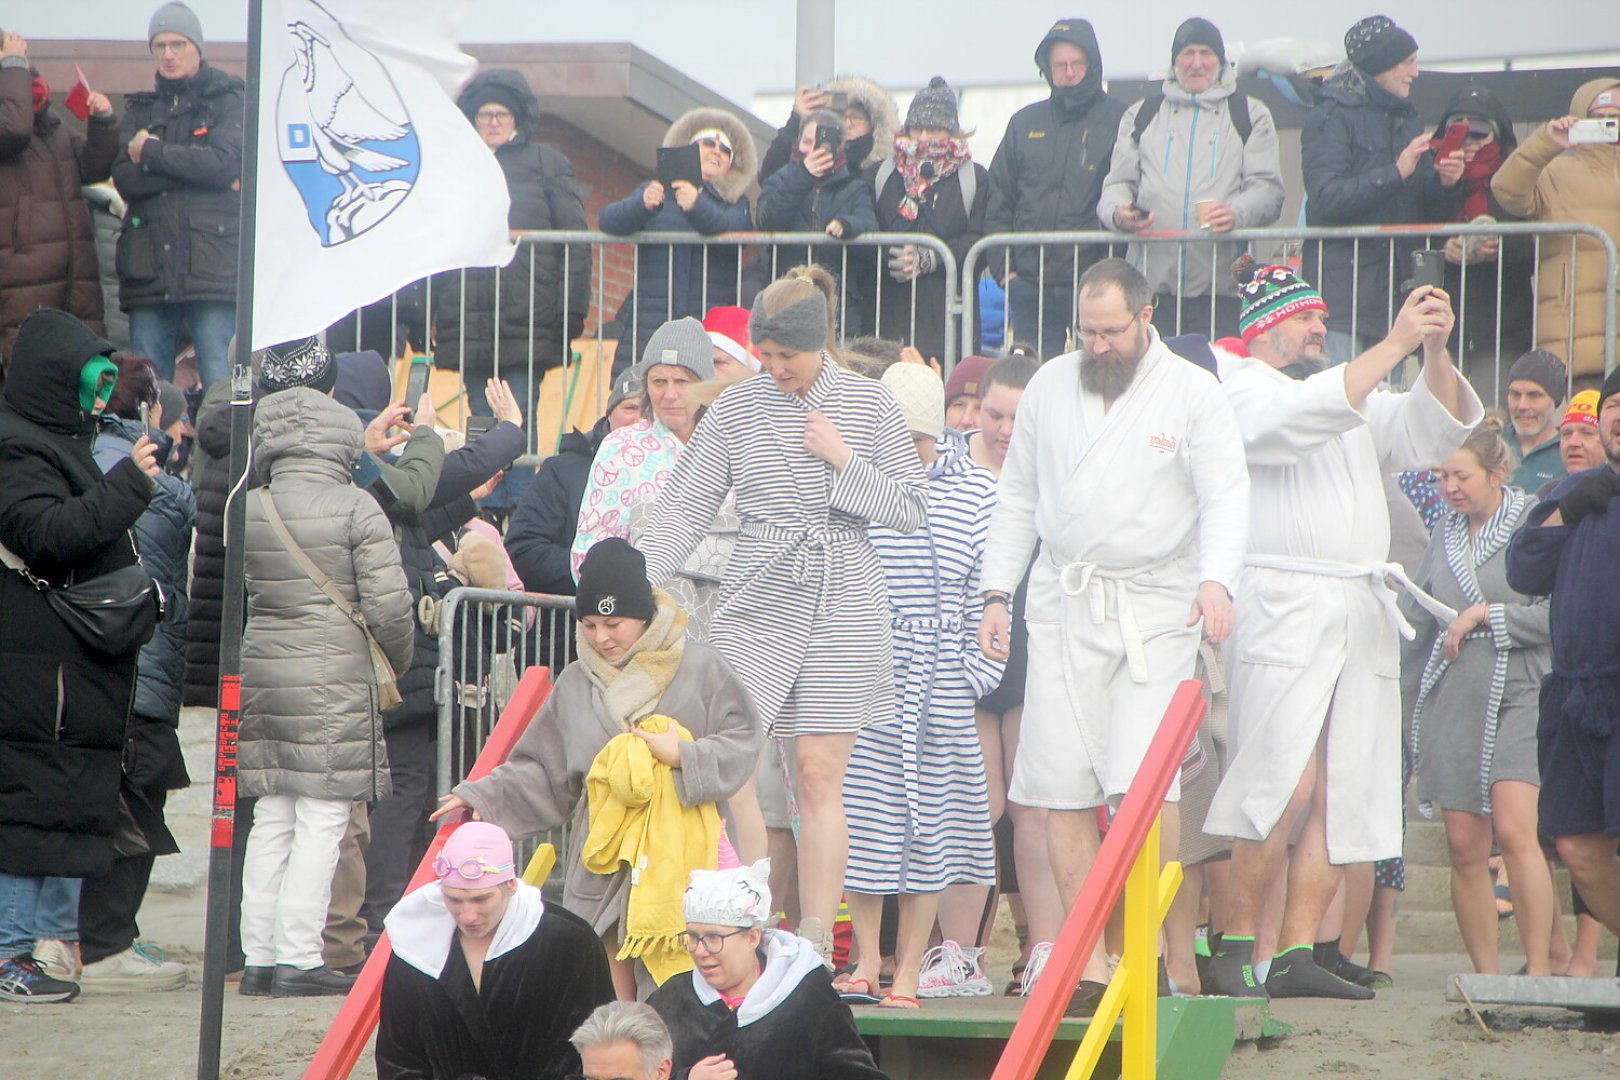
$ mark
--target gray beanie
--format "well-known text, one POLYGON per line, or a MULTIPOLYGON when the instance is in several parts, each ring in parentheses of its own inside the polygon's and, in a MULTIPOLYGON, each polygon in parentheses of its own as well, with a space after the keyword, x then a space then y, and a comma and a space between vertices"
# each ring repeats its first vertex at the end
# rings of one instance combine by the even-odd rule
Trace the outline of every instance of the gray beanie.
POLYGON ((641 361, 634 373, 643 381, 652 366, 663 364, 683 367, 693 372, 701 382, 714 378, 713 345, 701 322, 692 316, 665 322, 653 333, 643 352, 641 361))
POLYGON ((1544 349, 1532 349, 1519 357, 1510 367, 1504 385, 1509 386, 1516 381, 1529 381, 1539 384, 1556 403, 1561 405, 1567 395, 1568 375, 1564 361, 1554 354, 1544 349))
POLYGON ((191 41, 201 54, 204 48, 204 39, 200 22, 195 13, 185 4, 175 0, 165 4, 154 13, 149 23, 148 38, 149 43, 161 33, 168 32, 177 33, 191 41))
POLYGON ((927 86, 918 91, 911 100, 905 120, 905 128, 908 133, 922 128, 943 129, 954 135, 960 131, 957 97, 944 78, 936 75, 929 82, 927 86))
POLYGON ((828 337, 828 306, 826 297, 818 288, 813 294, 780 310, 773 317, 765 312, 763 291, 755 300, 750 317, 749 332, 751 341, 757 345, 768 340, 798 352, 818 352, 826 348, 828 337))

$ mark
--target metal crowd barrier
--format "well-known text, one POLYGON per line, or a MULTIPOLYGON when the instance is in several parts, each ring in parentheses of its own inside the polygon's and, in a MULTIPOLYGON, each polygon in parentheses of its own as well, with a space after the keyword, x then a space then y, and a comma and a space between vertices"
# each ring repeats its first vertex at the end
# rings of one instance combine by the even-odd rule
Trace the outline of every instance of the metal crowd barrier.
POLYGON ((1245 251, 1262 262, 1285 262, 1325 280, 1312 280, 1318 288, 1343 294, 1341 272, 1319 273, 1317 269, 1349 254, 1349 341, 1336 342, 1342 351, 1359 350, 1383 337, 1406 293, 1400 286, 1410 277, 1409 252, 1424 247, 1442 248, 1455 237, 1463 257, 1482 251, 1485 240, 1498 237, 1497 256, 1466 264, 1448 263, 1448 278, 1462 266, 1452 298, 1459 319, 1453 345, 1458 363, 1486 399, 1500 402, 1504 370, 1526 349, 1547 341, 1568 362, 1577 347, 1576 306, 1577 245, 1598 244, 1604 251, 1602 368, 1615 366, 1617 274, 1620 264, 1614 241, 1599 227, 1584 223, 1501 223, 1439 225, 1238 229, 1220 235, 1201 230, 1132 234, 1098 231, 1005 233, 985 236, 967 251, 960 270, 966 292, 986 270, 1009 286, 1007 341, 1028 340, 1046 358, 1067 350, 1068 340, 1046 340, 1056 328, 1066 335, 1073 328, 1078 281, 1086 266, 1108 255, 1119 255, 1146 269, 1160 294, 1155 323, 1176 332, 1221 336, 1235 332, 1237 296, 1230 263, 1245 251), (1568 276, 1556 289, 1568 308, 1560 325, 1546 329, 1538 291, 1542 254, 1547 245, 1568 245, 1568 276), (1039 253, 1033 317, 1029 313, 1029 290, 1007 281, 1019 248, 1039 253), (1390 288, 1364 298, 1358 271, 1370 260, 1380 263, 1390 288), (1213 283, 1196 298, 1186 286, 1189 278, 1213 283), (1170 258, 1154 258, 1165 245, 1176 249, 1170 258), (1046 306, 1055 302, 1066 306, 1054 315, 1046 306), (1012 290, 1021 289, 1023 305, 1016 305, 1012 290), (1522 308, 1529 322, 1514 316, 1522 308), (1208 302, 1210 292, 1223 300, 1208 302))
POLYGON ((482 383, 491 372, 513 384, 529 422, 530 452, 519 464, 533 464, 555 452, 557 440, 571 427, 570 417, 600 417, 612 388, 613 356, 621 336, 633 343, 624 354, 633 359, 659 322, 690 315, 701 318, 711 306, 750 303, 757 291, 814 252, 814 259, 832 271, 839 284, 839 343, 863 335, 938 343, 931 351, 948 368, 955 361, 962 292, 955 255, 943 241, 928 235, 878 232, 843 241, 823 233, 637 233, 619 237, 601 231, 515 231, 520 250, 506 269, 450 271, 418 283, 341 321, 330 334, 342 348, 372 349, 398 359, 410 351, 441 351, 453 357, 472 412, 484 413, 482 383), (497 310, 504 278, 517 273, 528 290, 528 321, 517 364, 500 361, 503 333, 509 345, 513 335, 495 312, 492 342, 474 341, 478 356, 469 364, 468 316, 487 322, 490 314, 467 309, 468 281, 493 272, 497 310), (889 275, 890 249, 907 246, 930 249, 937 257, 940 289, 926 284, 932 276, 897 284, 889 275), (697 309, 677 308, 671 286, 678 283, 677 249, 695 247, 703 250, 697 309), (665 286, 663 311, 644 313, 636 295, 638 279, 649 264, 665 286), (454 337, 435 336, 434 324, 445 312, 444 289, 455 289, 454 337), (551 369, 561 368, 561 420, 550 417, 558 402, 544 399, 542 380, 551 369), (588 268, 588 298, 567 285, 582 260, 588 268), (566 327, 585 309, 584 334, 569 339, 566 327), (543 399, 548 413, 545 428, 533 421, 543 399), (555 342, 537 341, 549 325, 558 328, 555 342), (552 279, 553 262, 545 256, 550 249, 561 249, 552 279), (711 268, 721 283, 711 290, 711 268))
POLYGON ((573 597, 461 587, 451 590, 440 604, 438 637, 439 649, 434 686, 438 715, 437 762, 437 794, 447 794, 473 764, 523 673, 533 666, 549 667, 554 678, 575 658, 573 597))

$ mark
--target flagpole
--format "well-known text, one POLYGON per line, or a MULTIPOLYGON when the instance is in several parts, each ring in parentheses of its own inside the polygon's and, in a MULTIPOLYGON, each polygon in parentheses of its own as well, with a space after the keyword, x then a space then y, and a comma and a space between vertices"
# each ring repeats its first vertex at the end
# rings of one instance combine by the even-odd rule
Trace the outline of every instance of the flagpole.
POLYGON ((207 893, 202 996, 197 1063, 197 1080, 218 1080, 220 1068, 237 790, 237 746, 241 693, 241 642, 245 611, 245 547, 246 511, 244 478, 249 456, 252 415, 252 335, 255 249, 256 191, 259 153, 263 0, 248 0, 247 70, 241 198, 236 345, 231 358, 231 437, 227 463, 230 493, 225 514, 225 559, 219 663, 220 678, 211 841, 207 893))

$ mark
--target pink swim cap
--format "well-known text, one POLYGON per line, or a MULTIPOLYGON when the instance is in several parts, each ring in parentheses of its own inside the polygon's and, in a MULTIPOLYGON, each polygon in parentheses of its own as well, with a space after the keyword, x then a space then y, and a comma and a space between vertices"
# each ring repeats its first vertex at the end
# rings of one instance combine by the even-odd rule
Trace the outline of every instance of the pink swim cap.
POLYGON ((512 880, 516 877, 513 845, 507 833, 498 826, 488 822, 466 822, 452 833, 434 862, 434 871, 441 885, 459 889, 481 889, 512 880))

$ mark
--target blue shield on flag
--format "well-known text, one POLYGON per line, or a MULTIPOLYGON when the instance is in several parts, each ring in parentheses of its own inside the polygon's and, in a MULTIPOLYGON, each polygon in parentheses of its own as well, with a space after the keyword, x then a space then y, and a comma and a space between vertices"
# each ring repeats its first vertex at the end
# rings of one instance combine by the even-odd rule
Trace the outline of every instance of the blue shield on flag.
POLYGON ((282 76, 275 112, 280 161, 304 202, 310 224, 325 247, 337 246, 374 228, 398 208, 413 191, 421 166, 421 150, 408 113, 383 63, 347 35, 341 23, 314 0, 284 0, 286 27, 294 59, 282 76))

